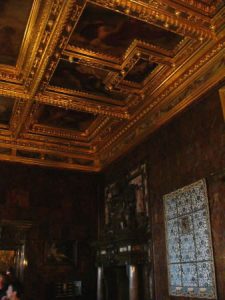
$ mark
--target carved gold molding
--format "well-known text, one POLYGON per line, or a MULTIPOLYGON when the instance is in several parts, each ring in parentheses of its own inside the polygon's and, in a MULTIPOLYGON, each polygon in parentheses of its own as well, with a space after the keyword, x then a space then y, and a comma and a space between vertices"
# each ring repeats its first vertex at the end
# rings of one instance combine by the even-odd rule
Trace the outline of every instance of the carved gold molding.
POLYGON ((82 132, 76 131, 77 130, 72 130, 57 128, 48 126, 44 126, 40 124, 34 124, 34 125, 30 131, 31 133, 36 134, 40 134, 48 136, 53 136, 61 138, 74 139, 72 140, 82 141, 87 143, 90 142, 90 135, 99 130, 100 130, 102 123, 98 118, 94 120, 90 127, 86 130, 82 132))
POLYGON ((56 145, 57 149, 61 149, 63 152, 74 153, 83 153, 89 155, 89 154, 93 154, 94 152, 92 144, 88 141, 61 139, 57 137, 52 136, 48 136, 40 134, 30 132, 21 134, 21 138, 27 141, 31 141, 38 144, 38 142, 40 143, 41 142, 44 148, 45 146, 43 145, 51 145, 50 150, 53 144, 54 148, 55 151, 55 147, 56 145), (58 146, 60 145, 60 148, 58 146))
POLYGON ((20 98, 27 99, 28 101, 29 97, 28 94, 25 92, 23 86, 21 86, 17 84, 6 82, 0 81, 0 95, 8 97, 16 98, 20 98))
POLYGON ((194 15, 200 16, 199 15, 199 13, 201 13, 200 17, 203 18, 211 15, 215 13, 216 13, 217 9, 222 5, 222 0, 216 0, 211 2, 213 3, 209 4, 205 3, 194 0, 190 2, 189 0, 181 0, 182 4, 178 1, 168 0, 166 0, 162 2, 166 3, 165 4, 175 8, 178 11, 187 12, 187 11, 194 15))
MULTIPOLYGON (((114 117, 124 119, 129 119, 129 115, 127 111, 126 107, 115 106, 112 110, 112 106, 108 104, 91 100, 92 96, 85 93, 73 93, 76 95, 69 95, 47 92, 41 95, 37 95, 36 100, 40 103, 47 104, 73 110, 75 110, 97 114, 114 117)), ((57 88, 58 92, 62 89, 57 88)))
POLYGON ((129 0, 115 0, 111 1, 99 0, 93 0, 90 2, 100 5, 109 9, 120 11, 122 13, 133 17, 149 23, 175 32, 193 38, 197 38, 204 39, 213 38, 214 34, 210 28, 201 24, 203 22, 198 22, 202 19, 200 17, 190 18, 185 18, 174 9, 174 14, 164 9, 162 4, 160 2, 147 3, 129 0))
POLYGON ((71 165, 75 161, 80 160, 86 162, 90 165, 95 165, 98 160, 95 151, 91 150, 83 151, 83 149, 76 146, 76 148, 72 147, 59 147, 56 145, 48 143, 47 145, 46 141, 44 147, 43 143, 26 140, 21 140, 19 141, 13 140, 9 137, 5 137, 1 136, 0 139, 0 155, 15 156, 20 157, 26 159, 26 158, 30 159, 56 162, 60 161, 67 162, 71 165))
MULTIPOLYGON (((16 67, 18 73, 19 71, 19 74, 22 70, 23 65, 26 58, 27 58, 27 54, 28 50, 31 46, 34 41, 35 29, 35 25, 37 21, 38 15, 43 1, 41 0, 34 0, 33 3, 31 10, 31 11, 27 24, 24 35, 23 40, 21 45, 19 54, 16 67)), ((36 36, 35 36, 36 38, 38 37, 36 36)))
MULTIPOLYGON (((59 52, 54 52, 58 42, 59 48, 63 49, 65 42, 64 38, 60 40, 62 33, 66 24, 66 22, 74 11, 74 6, 74 1, 70 0, 66 1, 60 0, 55 0, 51 1, 46 1, 44 11, 41 18, 40 23, 36 37, 36 42, 32 50, 31 61, 28 66, 28 69, 26 73, 26 78, 24 78, 24 86, 28 89, 30 98, 25 109, 24 109, 20 124, 19 123, 15 132, 15 137, 20 133, 21 129, 25 122, 33 103, 33 99, 39 87, 44 75, 46 76, 46 68, 48 65, 51 55, 59 57, 59 52)), ((72 28, 71 29, 68 25, 65 31, 69 34, 72 28)), ((52 66, 48 66, 49 70, 53 67, 52 66)), ((76 6, 75 10, 77 10, 76 6)))
POLYGON ((20 157, 12 155, 8 155, 0 154, 0 159, 1 161, 14 162, 20 163, 28 165, 33 165, 49 167, 63 169, 75 170, 91 172, 99 172, 101 169, 101 167, 98 161, 98 160, 93 161, 93 165, 88 165, 86 166, 81 164, 70 162, 71 160, 68 159, 68 162, 62 162, 52 161, 46 160, 42 158, 38 159, 34 159, 30 158, 20 157))

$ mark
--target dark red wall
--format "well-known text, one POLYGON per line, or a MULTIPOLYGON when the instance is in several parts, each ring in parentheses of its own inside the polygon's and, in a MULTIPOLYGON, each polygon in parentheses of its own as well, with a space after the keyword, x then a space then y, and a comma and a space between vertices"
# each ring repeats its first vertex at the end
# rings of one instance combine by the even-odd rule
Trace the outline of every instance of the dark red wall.
POLYGON ((28 220, 32 222, 32 227, 28 235, 27 246, 28 266, 25 272, 25 291, 30 297, 26 299, 46 299, 46 295, 52 294, 48 289, 49 284, 53 282, 73 279, 82 280, 83 285, 84 299, 95 299, 95 295, 96 271, 94 265, 94 252, 91 246, 91 242, 95 241, 97 237, 97 217, 98 175, 94 174, 78 173, 44 168, 32 167, 12 164, 0 163, 0 219, 17 220, 28 220), (55 239, 58 241, 70 241, 74 240, 78 241, 78 259, 76 267, 68 266, 51 265, 46 261, 45 252, 47 242, 55 239), (15 203, 16 196, 12 194, 12 191, 18 191, 28 197, 28 202, 15 203))
POLYGON ((187 110, 159 130, 146 141, 140 145, 131 152, 105 170, 105 175, 106 181, 110 181, 118 176, 118 173, 134 166, 143 161, 147 161, 149 182, 150 199, 149 199, 152 217, 151 221, 152 225, 153 247, 154 252, 153 256, 155 277, 154 280, 155 296, 154 300, 178 299, 175 297, 169 297, 168 292, 166 258, 165 233, 163 211, 163 205, 162 196, 179 188, 194 182, 199 179, 206 178, 208 187, 210 207, 212 234, 215 258, 218 293, 218 299, 222 300, 225 299, 225 258, 224 254, 225 244, 225 147, 225 124, 223 118, 218 92, 217 89, 209 93, 187 110))

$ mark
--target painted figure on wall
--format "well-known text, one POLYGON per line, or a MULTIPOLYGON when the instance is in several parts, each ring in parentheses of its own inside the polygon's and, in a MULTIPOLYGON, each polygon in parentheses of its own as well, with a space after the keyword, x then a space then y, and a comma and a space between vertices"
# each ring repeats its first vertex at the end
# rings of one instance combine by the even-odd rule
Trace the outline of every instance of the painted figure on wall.
POLYGON ((46 248, 46 262, 50 264, 76 264, 77 256, 77 242, 75 241, 63 241, 65 242, 59 241, 55 241, 53 242, 47 243, 46 248))

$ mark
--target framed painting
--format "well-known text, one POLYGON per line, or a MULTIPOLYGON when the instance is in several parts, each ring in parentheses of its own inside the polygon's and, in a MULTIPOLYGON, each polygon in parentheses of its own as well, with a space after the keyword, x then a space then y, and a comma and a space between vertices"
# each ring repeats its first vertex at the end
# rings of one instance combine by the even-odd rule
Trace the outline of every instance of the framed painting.
POLYGON ((55 265, 68 265, 75 266, 77 263, 77 241, 68 241, 54 240, 46 243, 45 252, 45 260, 46 264, 55 265))
POLYGON ((110 184, 105 187, 105 225, 110 227, 111 226, 115 229, 116 227, 118 231, 124 230, 131 230, 131 228, 136 228, 137 225, 139 228, 148 226, 148 217, 149 213, 148 204, 148 195, 147 172, 147 168, 146 163, 142 163, 137 168, 127 171, 125 175, 123 174, 124 180, 117 180, 110 184))

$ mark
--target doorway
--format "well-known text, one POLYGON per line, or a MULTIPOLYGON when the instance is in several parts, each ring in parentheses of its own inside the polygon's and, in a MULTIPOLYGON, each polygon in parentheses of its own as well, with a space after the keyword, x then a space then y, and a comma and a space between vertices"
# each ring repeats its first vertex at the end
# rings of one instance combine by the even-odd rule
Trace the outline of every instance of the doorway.
POLYGON ((129 300, 129 280, 126 266, 113 266, 111 267, 106 267, 104 270, 104 283, 105 291, 104 289, 105 295, 105 299, 108 300, 116 300, 114 299, 121 300, 129 300))

